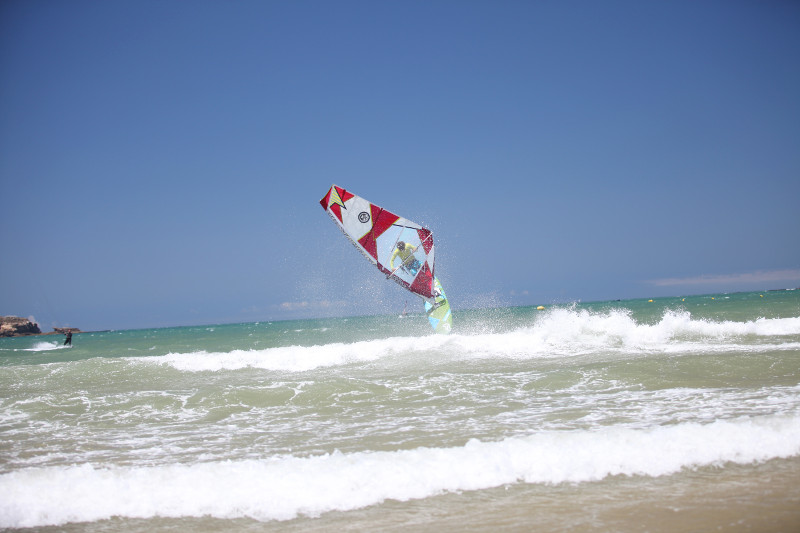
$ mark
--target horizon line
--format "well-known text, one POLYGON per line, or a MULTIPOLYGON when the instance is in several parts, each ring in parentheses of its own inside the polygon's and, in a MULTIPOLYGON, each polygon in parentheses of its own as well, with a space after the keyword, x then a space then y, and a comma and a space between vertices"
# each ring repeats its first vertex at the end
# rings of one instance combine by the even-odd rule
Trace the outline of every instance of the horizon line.
POLYGON ((791 281, 800 282, 800 269, 782 269, 778 270, 759 270, 745 273, 725 274, 705 274, 682 278, 664 278, 646 281, 646 283, 661 287, 687 285, 722 284, 741 284, 764 283, 771 283, 791 281))

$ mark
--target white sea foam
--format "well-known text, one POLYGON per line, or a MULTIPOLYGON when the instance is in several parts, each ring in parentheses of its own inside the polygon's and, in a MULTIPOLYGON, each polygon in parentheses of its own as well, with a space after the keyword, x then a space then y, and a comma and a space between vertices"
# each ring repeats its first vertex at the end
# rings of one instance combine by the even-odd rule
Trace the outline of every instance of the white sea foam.
POLYGON ((0 476, 0 527, 33 527, 106 519, 116 516, 137 518, 203 516, 222 518, 250 517, 262 521, 291 519, 300 515, 315 516, 332 510, 349 510, 377 504, 388 499, 403 501, 428 497, 447 492, 484 489, 522 482, 551 484, 592 482, 614 475, 662 476, 704 466, 721 466, 729 462, 745 464, 800 455, 800 416, 768 416, 702 424, 689 423, 644 429, 614 428, 590 431, 552 431, 494 442, 469 441, 462 447, 350 453, 307 457, 277 457, 261 460, 228 461, 158 466, 101 468, 88 465, 24 469, 0 476))
POLYGON ((249 367, 283 371, 305 371, 325 367, 367 362, 380 358, 413 351, 421 348, 426 341, 414 338, 390 338, 352 343, 334 343, 320 346, 302 347, 297 346, 281 347, 259 350, 235 350, 228 352, 199 352, 179 354, 171 353, 166 355, 139 359, 141 361, 167 364, 181 371, 203 371, 236 370, 249 367))
POLYGON ((627 310, 615 310, 603 313, 571 309, 554 309, 537 322, 532 330, 550 340, 567 342, 593 339, 597 342, 611 344, 621 344, 633 346, 643 345, 647 346, 665 344, 675 339, 692 338, 707 340, 716 340, 729 338, 735 336, 775 336, 800 334, 800 317, 769 319, 762 318, 754 321, 739 322, 731 321, 717 321, 693 318, 688 311, 667 311, 658 323, 650 324, 637 323, 627 310))
POLYGON ((33 351, 33 352, 54 350, 69 347, 56 342, 36 342, 31 348, 23 349, 21 351, 33 351))
POLYGON ((335 343, 307 347, 295 346, 221 352, 199 352, 167 355, 137 360, 149 363, 167 364, 181 371, 212 371, 257 368, 282 371, 306 371, 319 368, 371 362, 384 358, 401 357, 405 359, 416 354, 432 354, 434 358, 481 359, 503 357, 521 359, 540 359, 610 352, 628 354, 655 353, 706 353, 729 352, 760 353, 773 350, 800 349, 799 342, 769 341, 776 337, 800 335, 800 317, 767 319, 743 322, 702 320, 692 318, 689 312, 668 312, 655 324, 637 323, 627 311, 594 312, 568 308, 550 310, 529 326, 498 333, 453 334, 448 336, 398 337, 351 343, 335 343))

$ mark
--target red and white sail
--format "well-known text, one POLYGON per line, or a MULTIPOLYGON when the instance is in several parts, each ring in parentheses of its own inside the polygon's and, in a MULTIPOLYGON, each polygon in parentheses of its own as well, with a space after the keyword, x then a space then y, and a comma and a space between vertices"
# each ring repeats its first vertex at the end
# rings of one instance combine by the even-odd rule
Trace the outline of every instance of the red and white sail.
POLYGON ((428 299, 434 297, 434 246, 432 233, 427 229, 374 204, 340 187, 333 185, 319 203, 353 244, 384 274, 410 291, 428 299), (396 258, 392 266, 392 256, 400 240, 415 248, 413 260, 396 258), (405 268, 414 261, 419 261, 415 268, 405 268))

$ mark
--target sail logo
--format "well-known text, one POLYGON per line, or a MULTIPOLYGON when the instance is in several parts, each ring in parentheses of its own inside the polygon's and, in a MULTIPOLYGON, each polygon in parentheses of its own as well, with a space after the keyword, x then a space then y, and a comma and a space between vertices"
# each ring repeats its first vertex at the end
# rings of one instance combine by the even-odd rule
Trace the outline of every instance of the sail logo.
POLYGON ((363 211, 359 213, 358 218, 359 222, 363 223, 367 223, 370 219, 370 214, 365 211, 363 211))

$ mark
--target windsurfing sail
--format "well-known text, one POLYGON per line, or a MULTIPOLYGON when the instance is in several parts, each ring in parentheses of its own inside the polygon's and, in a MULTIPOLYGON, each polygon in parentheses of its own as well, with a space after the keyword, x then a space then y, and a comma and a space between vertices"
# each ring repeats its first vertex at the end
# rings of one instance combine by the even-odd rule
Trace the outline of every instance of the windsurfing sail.
POLYGON ((319 203, 345 235, 365 257, 390 279, 433 304, 436 291, 434 283, 435 249, 431 231, 414 222, 399 216, 356 195, 340 187, 333 185, 319 203))

